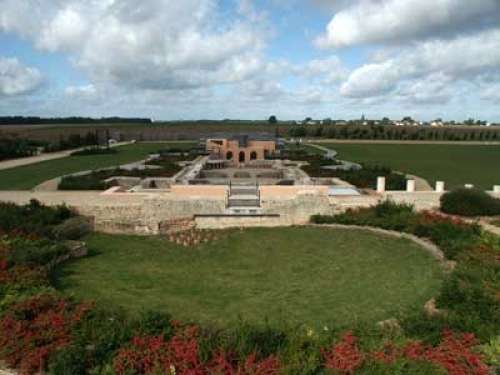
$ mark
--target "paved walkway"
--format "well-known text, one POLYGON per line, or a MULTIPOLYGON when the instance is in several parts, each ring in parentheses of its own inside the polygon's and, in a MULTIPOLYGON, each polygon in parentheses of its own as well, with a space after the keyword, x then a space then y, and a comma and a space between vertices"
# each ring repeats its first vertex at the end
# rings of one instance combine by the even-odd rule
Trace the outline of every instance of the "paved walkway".
MULTIPOLYGON (((2 161, 0 163, 0 170, 2 170, 24 166, 52 160, 60 159, 62 158, 69 157, 73 152, 82 150, 85 148, 79 148, 77 149, 67 150, 58 152, 42 154, 40 155, 30 157, 14 159, 2 161)), ((130 142, 124 142, 111 145, 111 147, 117 147, 127 145, 132 143, 130 142)))

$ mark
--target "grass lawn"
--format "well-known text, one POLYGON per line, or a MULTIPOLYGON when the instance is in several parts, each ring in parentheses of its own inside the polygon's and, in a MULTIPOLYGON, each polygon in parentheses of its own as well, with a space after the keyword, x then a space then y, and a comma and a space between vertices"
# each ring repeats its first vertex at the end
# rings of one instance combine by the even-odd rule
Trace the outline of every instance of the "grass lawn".
POLYGON ((27 190, 31 189, 45 181, 64 175, 88 170, 116 166, 142 160, 150 154, 169 147, 182 148, 190 148, 196 145, 195 143, 140 143, 116 148, 119 153, 106 155, 78 156, 68 157, 0 171, 0 190, 27 190))
POLYGON ((441 283, 441 272, 438 264, 426 251, 410 241, 377 235, 366 231, 335 230, 326 228, 293 228, 233 230, 223 233, 218 241, 193 248, 180 247, 158 237, 115 236, 94 233, 87 239, 92 256, 66 264, 56 275, 58 288, 64 292, 88 299, 97 300, 110 306, 121 306, 133 314, 145 309, 168 311, 177 319, 229 326, 241 319, 255 323, 262 322, 267 318, 271 324, 302 323, 317 327, 333 324, 341 326, 359 322, 373 322, 399 316, 407 311, 421 309, 426 301, 437 294, 441 283))
POLYGON ((426 179, 432 184, 439 180, 445 181, 448 188, 460 187, 470 182, 480 188, 491 190, 493 186, 500 184, 500 146, 458 145, 419 145, 411 144, 407 145, 397 144, 321 144, 321 145, 338 151, 340 159, 363 163, 381 164, 402 172, 417 175, 426 179))

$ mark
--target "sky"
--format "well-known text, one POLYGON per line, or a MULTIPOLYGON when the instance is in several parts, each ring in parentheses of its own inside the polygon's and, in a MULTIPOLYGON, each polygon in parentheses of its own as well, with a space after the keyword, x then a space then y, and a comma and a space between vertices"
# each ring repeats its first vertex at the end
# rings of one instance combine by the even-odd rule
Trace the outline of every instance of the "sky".
POLYGON ((299 120, 308 117, 341 119, 390 117, 396 119, 408 116, 421 120, 441 118, 460 121, 469 118, 500 122, 500 0, 141 0, 0 0, 0 115, 149 117, 158 120, 222 119, 265 119, 272 115, 284 120, 299 120))

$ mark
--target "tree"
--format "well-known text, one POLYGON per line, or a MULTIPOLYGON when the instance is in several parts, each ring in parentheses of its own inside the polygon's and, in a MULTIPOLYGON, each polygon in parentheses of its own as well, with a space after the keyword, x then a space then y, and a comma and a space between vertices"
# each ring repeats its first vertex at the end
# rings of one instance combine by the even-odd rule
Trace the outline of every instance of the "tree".
POLYGON ((276 116, 272 115, 271 117, 270 115, 268 122, 271 124, 276 124, 278 121, 276 116))

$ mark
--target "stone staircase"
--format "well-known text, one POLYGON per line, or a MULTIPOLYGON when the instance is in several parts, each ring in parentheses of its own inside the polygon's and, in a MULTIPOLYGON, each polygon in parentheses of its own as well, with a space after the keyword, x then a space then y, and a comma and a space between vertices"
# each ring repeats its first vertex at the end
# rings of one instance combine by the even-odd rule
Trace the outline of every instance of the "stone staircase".
POLYGON ((228 191, 227 201, 226 208, 232 212, 239 213, 260 213, 261 204, 260 193, 260 188, 258 184, 246 185, 239 185, 230 183, 228 191))

